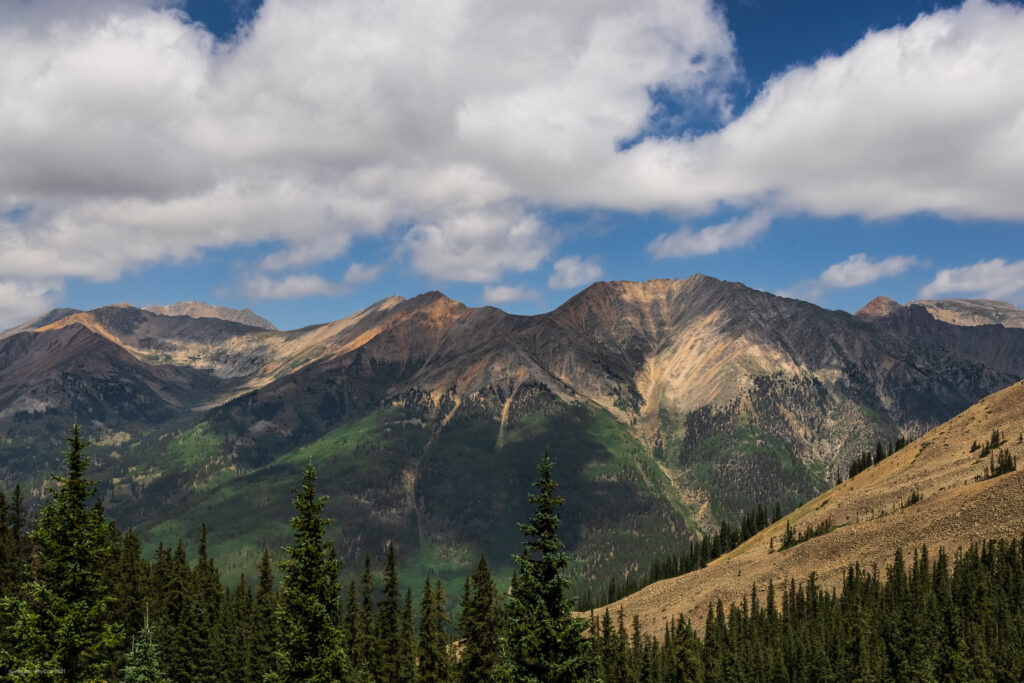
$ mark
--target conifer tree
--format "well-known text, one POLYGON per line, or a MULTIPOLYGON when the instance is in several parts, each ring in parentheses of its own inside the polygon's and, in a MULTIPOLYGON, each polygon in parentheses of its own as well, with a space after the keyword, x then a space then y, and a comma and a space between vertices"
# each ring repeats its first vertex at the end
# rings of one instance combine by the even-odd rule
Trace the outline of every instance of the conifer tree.
POLYGON ((207 552, 207 529, 204 523, 200 531, 197 562, 192 574, 191 606, 189 613, 191 618, 188 627, 191 632, 194 644, 192 656, 194 667, 192 678, 196 683, 211 683, 217 679, 221 665, 220 658, 224 655, 223 644, 217 642, 216 624, 221 608, 223 590, 218 572, 207 552))
POLYGON ((159 661, 157 648, 153 640, 153 635, 147 611, 143 626, 134 640, 127 658, 127 664, 121 671, 121 683, 170 683, 170 679, 163 673, 159 661))
POLYGON ((405 682, 413 682, 416 677, 416 643, 415 624, 413 610, 413 597, 411 589, 407 589, 401 619, 399 649, 396 655, 397 660, 398 680, 405 682))
POLYGON ((332 552, 333 544, 325 538, 325 527, 330 522, 321 515, 325 498, 316 496, 316 474, 310 463, 304 471, 303 487, 295 494, 294 504, 298 515, 290 520, 295 533, 295 544, 285 549, 288 556, 280 565, 284 573, 278 617, 282 637, 275 653, 275 671, 270 680, 316 683, 344 681, 349 679, 349 662, 343 646, 341 630, 335 620, 339 595, 338 563, 332 552))
POLYGON ((429 575, 425 580, 421 603, 421 621, 419 637, 419 665, 418 669, 419 679, 425 683, 443 683, 451 680, 450 656, 447 649, 448 643, 446 629, 448 621, 445 592, 440 581, 436 582, 436 588, 432 589, 429 575))
POLYGON ((106 570, 111 554, 112 524, 105 519, 101 506, 89 504, 96 492, 97 484, 84 478, 90 459, 84 454, 88 444, 82 438, 76 423, 67 438, 68 450, 64 452, 66 474, 53 476, 54 484, 47 489, 51 499, 42 507, 38 523, 30 535, 35 550, 27 593, 28 601, 20 606, 22 668, 60 669, 67 680, 76 681, 103 675, 123 639, 122 627, 111 620, 112 602, 106 582, 106 570))
POLYGON ((269 551, 264 549, 259 563, 257 589, 254 597, 251 621, 252 655, 251 667, 256 680, 261 680, 263 675, 270 672, 273 667, 274 658, 273 654, 279 640, 280 629, 277 618, 277 596, 274 590, 273 570, 269 551))
POLYGON ((378 605, 376 628, 376 633, 382 656, 378 658, 375 677, 379 683, 398 683, 398 655, 400 651, 399 608, 400 601, 394 544, 389 543, 387 547, 386 563, 383 575, 382 595, 378 605))
POLYGON ((360 601, 352 612, 352 638, 350 648, 353 659, 352 663, 355 668, 364 672, 367 677, 375 670, 377 659, 377 643, 373 617, 373 600, 375 588, 371 557, 368 551, 365 556, 364 567, 360 582, 360 601))
POLYGON ((462 640, 462 648, 459 665, 460 677, 463 682, 489 681, 493 678, 498 650, 498 641, 500 633, 500 621, 497 591, 489 570, 485 556, 481 555, 475 572, 466 582, 458 627, 462 640))
POLYGON ((529 496, 529 502, 537 508, 530 521, 519 526, 526 538, 520 554, 514 558, 519 568, 509 594, 503 649, 505 655, 504 674, 518 681, 535 681, 550 683, 586 680, 594 668, 590 644, 582 635, 586 627, 586 620, 572 616, 572 602, 566 595, 570 583, 564 575, 569 559, 557 534, 559 523, 557 509, 565 500, 555 495, 557 484, 552 477, 553 463, 545 451, 538 467, 540 477, 534 485, 538 492, 529 496))

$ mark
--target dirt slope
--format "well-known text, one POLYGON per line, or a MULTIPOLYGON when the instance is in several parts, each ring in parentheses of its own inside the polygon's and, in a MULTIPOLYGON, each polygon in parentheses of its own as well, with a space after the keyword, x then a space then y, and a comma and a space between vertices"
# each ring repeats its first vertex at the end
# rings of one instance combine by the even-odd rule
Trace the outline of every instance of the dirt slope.
POLYGON ((700 630, 709 605, 720 599, 727 605, 749 595, 754 583, 763 597, 770 579, 778 584, 804 580, 814 570, 821 585, 838 587, 849 563, 884 566, 898 547, 909 553, 924 544, 934 551, 941 546, 951 551, 988 538, 1019 536, 1024 532, 1024 444, 1017 440, 1024 428, 1024 381, 987 397, 961 414, 930 431, 889 458, 814 499, 700 571, 656 583, 610 606, 614 613, 622 606, 628 621, 636 614, 646 632, 661 636, 666 621, 681 612, 700 630), (977 481, 989 460, 969 451, 973 442, 986 442, 995 428, 1004 436, 1006 449, 1019 458, 1021 470, 988 480, 977 481), (839 528, 783 551, 770 551, 771 541, 778 548, 788 520, 798 531, 830 518, 839 528), (902 506, 915 490, 924 499, 909 507, 902 506))

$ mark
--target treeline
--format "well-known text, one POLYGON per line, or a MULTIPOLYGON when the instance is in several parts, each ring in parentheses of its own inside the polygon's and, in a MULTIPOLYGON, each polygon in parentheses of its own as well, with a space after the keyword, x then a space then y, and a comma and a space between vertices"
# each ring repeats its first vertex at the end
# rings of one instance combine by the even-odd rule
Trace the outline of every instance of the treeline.
POLYGON ((782 517, 782 506, 776 502, 774 514, 770 519, 766 509, 761 504, 753 511, 744 515, 739 525, 735 527, 727 520, 723 520, 719 529, 713 534, 705 534, 700 542, 689 544, 681 553, 655 558, 645 574, 633 573, 621 580, 614 577, 610 579, 606 589, 595 594, 589 589, 577 599, 578 611, 588 611, 601 605, 609 604, 634 593, 654 582, 679 576, 703 568, 711 561, 735 548, 782 517))
POLYGON ((604 680, 637 683, 780 681, 793 683, 830 681, 1024 681, 1024 541, 990 541, 951 558, 942 549, 932 562, 926 547, 915 553, 909 567, 899 550, 883 573, 850 567, 840 591, 822 589, 813 573, 806 583, 776 587, 770 582, 763 596, 755 589, 738 604, 725 608, 720 601, 706 612, 703 639, 684 619, 671 620, 657 639, 641 632, 637 619, 628 625, 620 614, 616 620, 607 612, 591 615, 591 631, 595 636, 604 680))
POLYGON ((851 463, 848 469, 849 479, 855 476, 873 465, 877 464, 894 453, 906 446, 908 442, 906 438, 902 435, 885 445, 880 441, 876 441, 876 443, 874 451, 867 450, 863 452, 856 458, 851 463))

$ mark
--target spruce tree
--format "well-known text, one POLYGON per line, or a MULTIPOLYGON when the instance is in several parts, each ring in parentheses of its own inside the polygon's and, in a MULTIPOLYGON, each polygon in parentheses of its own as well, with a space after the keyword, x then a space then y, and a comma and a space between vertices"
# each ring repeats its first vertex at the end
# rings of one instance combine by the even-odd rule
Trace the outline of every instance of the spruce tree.
POLYGON ((295 544, 285 549, 288 556, 280 565, 284 573, 278 618, 281 630, 281 639, 275 654, 275 671, 270 680, 316 683, 343 681, 349 679, 349 662, 343 646, 342 632, 335 620, 339 595, 338 572, 339 564, 333 553, 333 544, 325 538, 325 526, 331 522, 321 515, 325 498, 316 496, 316 474, 310 463, 304 471, 303 487, 295 494, 294 504, 298 514, 290 520, 295 533, 295 544))
POLYGON ((416 676, 416 644, 415 623, 413 611, 413 597, 411 589, 407 589, 401 619, 399 649, 395 656, 397 660, 398 680, 405 682, 415 681, 416 676))
POLYGON ((121 683, 170 683, 170 679, 162 671, 159 661, 157 648, 153 640, 152 630, 147 613, 145 617, 143 626, 134 640, 128 656, 126 665, 121 671, 121 683))
POLYGON ((586 620, 572 616, 572 601, 566 596, 570 583, 564 575, 569 559, 557 534, 559 523, 557 509, 565 500, 555 495, 557 484, 552 477, 553 463, 545 451, 538 467, 540 477, 534 485, 538 492, 529 496, 529 502, 537 508, 529 523, 518 525, 526 537, 521 553, 514 558, 518 568, 509 594, 503 649, 504 654, 503 675, 518 681, 534 681, 549 683, 587 680, 594 668, 590 644, 582 635, 586 627, 586 620))
POLYGON ((419 637, 419 664, 418 668, 419 680, 425 683, 441 683, 451 680, 451 666, 446 628, 449 620, 446 609, 446 599, 444 590, 440 580, 436 584, 436 589, 432 589, 429 575, 425 580, 421 603, 421 621, 419 637))
POLYGON ((21 605, 20 650, 23 668, 62 670, 64 679, 71 681, 103 676, 123 640, 122 627, 111 620, 113 599, 105 580, 111 553, 112 524, 105 519, 101 506, 89 504, 96 494, 97 484, 84 478, 90 459, 84 454, 88 444, 82 439, 76 423, 67 438, 68 450, 64 452, 66 471, 64 476, 53 475, 54 484, 48 487, 49 501, 43 506, 38 523, 30 535, 34 550, 26 602, 21 605))
POLYGON ((498 641, 500 633, 500 621, 497 591, 488 567, 485 556, 481 555, 475 572, 466 582, 458 628, 462 639, 462 647, 459 667, 462 682, 490 681, 493 677, 498 651, 498 641))
POLYGON ((386 563, 383 575, 382 595, 378 604, 376 632, 382 655, 378 660, 375 678, 381 683, 398 683, 397 658, 400 647, 399 617, 400 601, 394 544, 389 543, 387 547, 386 563))
POLYGON ((275 649, 279 640, 280 629, 277 619, 277 596, 274 590, 273 570, 269 551, 264 549, 259 563, 257 588, 253 601, 251 621, 252 654, 251 665, 255 680, 261 680, 263 675, 269 673, 273 667, 275 649))

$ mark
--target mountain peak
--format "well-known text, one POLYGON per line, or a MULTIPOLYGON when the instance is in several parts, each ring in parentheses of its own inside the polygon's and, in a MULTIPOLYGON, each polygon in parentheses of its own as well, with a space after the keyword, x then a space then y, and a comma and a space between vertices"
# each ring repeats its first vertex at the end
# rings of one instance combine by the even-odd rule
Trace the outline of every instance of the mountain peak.
POLYGON ((239 310, 197 301, 181 301, 170 305, 151 305, 143 307, 143 310, 161 315, 172 316, 185 316, 195 318, 215 318, 229 321, 269 330, 277 330, 274 325, 248 308, 239 310))
POLYGON ((876 317, 884 317, 890 315, 903 307, 899 303, 889 297, 880 295, 873 299, 856 313, 857 316, 876 317))

